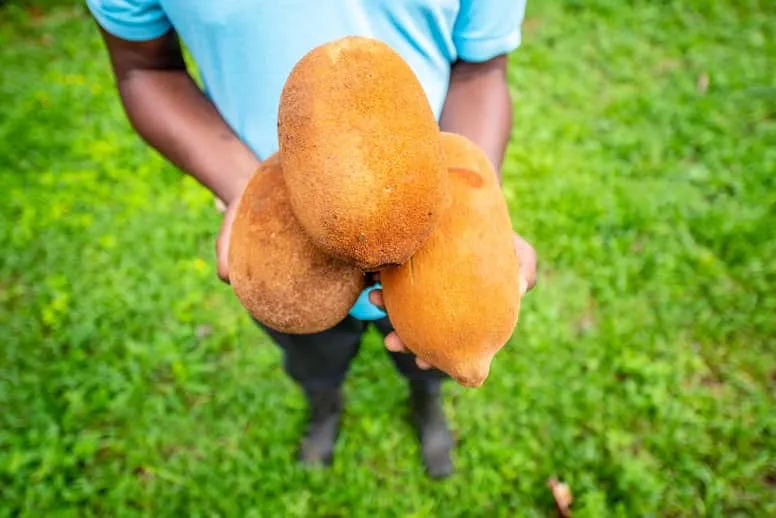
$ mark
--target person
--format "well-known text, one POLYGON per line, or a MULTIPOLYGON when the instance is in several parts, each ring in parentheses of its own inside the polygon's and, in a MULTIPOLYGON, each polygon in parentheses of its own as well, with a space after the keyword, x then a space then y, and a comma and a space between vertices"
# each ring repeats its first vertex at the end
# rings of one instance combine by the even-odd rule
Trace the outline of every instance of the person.
MULTIPOLYGON (((507 82, 507 55, 519 46, 526 0, 292 0, 278 1, 234 0, 214 2, 183 0, 85 0, 105 43, 122 104, 133 128, 144 140, 185 173, 190 174, 226 205, 216 245, 219 277, 228 283, 226 252, 237 199, 262 160, 277 150, 277 109, 281 88, 294 65, 309 49, 347 35, 369 36, 387 43, 407 61, 422 84, 441 129, 467 136, 482 148, 499 174, 512 127, 512 105, 507 82), (186 66, 184 46, 196 64, 202 84, 201 89, 186 66)), ((397 370, 408 380, 412 420, 419 436, 423 463, 431 477, 447 477, 453 470, 451 453, 454 445, 442 406, 441 385, 446 376, 409 352, 394 331, 381 305, 380 286, 376 279, 361 296, 346 319, 328 331, 310 335, 287 335, 263 328, 282 350, 285 371, 302 387, 310 411, 299 451, 300 462, 331 464, 343 405, 341 386, 364 332, 371 323, 380 331, 397 370)), ((520 257, 523 292, 534 287, 537 255, 531 245, 515 233, 515 243, 520 257)))

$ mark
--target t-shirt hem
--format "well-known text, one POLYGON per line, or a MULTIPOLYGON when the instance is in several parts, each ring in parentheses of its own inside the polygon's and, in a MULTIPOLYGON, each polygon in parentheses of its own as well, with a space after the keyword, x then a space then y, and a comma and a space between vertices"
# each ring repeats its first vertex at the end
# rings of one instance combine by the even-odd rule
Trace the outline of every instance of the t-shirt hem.
POLYGON ((521 42, 521 34, 520 30, 516 30, 505 37, 487 38, 473 38, 459 37, 454 40, 456 51, 459 59, 470 62, 484 62, 503 54, 507 54, 513 51, 519 47, 521 42))

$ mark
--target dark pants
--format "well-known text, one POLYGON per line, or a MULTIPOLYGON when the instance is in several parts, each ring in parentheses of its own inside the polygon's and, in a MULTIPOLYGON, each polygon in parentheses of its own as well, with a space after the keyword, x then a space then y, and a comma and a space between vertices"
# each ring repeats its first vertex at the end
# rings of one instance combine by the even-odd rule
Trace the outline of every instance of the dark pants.
MULTIPOLYGON (((370 323, 349 316, 332 328, 319 333, 300 335, 285 334, 268 328, 257 322, 284 352, 284 367, 287 373, 306 390, 318 390, 337 387, 343 383, 351 362, 358 352, 362 336, 370 323)), ((445 379, 446 375, 440 371, 433 369, 420 369, 415 362, 415 356, 411 354, 389 352, 399 373, 410 381, 428 381, 445 379)), ((390 321, 386 318, 372 322, 384 337, 393 330, 390 321)))

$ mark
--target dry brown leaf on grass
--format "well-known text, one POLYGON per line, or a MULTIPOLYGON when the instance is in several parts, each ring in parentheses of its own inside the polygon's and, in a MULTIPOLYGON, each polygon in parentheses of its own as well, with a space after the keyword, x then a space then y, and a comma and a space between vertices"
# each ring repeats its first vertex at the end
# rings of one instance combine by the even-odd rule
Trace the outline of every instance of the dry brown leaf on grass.
POLYGON ((568 485, 559 481, 554 476, 546 483, 551 490, 559 515, 563 518, 571 518, 571 510, 570 508, 573 501, 573 497, 570 489, 568 485))

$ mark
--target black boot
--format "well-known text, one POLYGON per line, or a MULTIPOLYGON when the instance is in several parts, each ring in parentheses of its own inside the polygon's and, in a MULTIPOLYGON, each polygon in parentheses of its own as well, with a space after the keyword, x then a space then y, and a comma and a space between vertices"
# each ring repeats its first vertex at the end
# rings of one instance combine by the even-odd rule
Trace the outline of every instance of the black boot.
POLYGON ((453 446, 453 439, 442 408, 441 381, 411 381, 410 385, 411 417, 419 437, 423 461, 429 475, 434 478, 443 478, 449 476, 453 470, 451 455, 453 446))
POLYGON ((309 415, 306 432, 301 444, 299 459, 302 463, 310 465, 317 464, 330 465, 333 459, 333 452, 339 429, 340 417, 343 405, 340 388, 332 388, 321 390, 305 390, 306 395, 309 406, 309 415))

